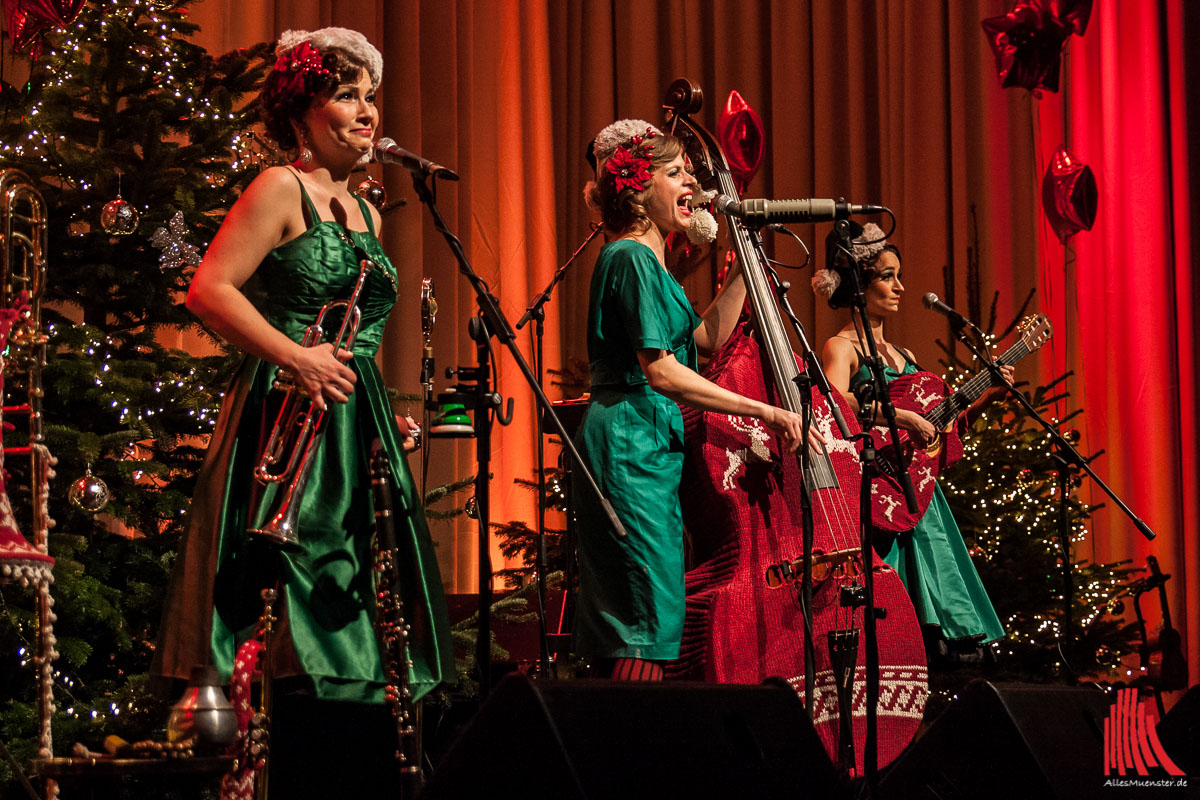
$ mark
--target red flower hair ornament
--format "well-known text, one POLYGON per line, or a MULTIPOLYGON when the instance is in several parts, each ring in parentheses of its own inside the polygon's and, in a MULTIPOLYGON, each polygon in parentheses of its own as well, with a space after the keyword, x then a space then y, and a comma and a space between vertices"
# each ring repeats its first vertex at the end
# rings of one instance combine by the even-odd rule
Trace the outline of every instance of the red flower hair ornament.
POLYGON ((628 188, 638 193, 646 188, 646 183, 651 180, 651 161, 654 145, 645 141, 655 137, 658 133, 653 129, 648 127, 644 135, 636 135, 631 138, 628 145, 618 145, 606 164, 606 168, 614 177, 614 182, 618 192, 628 188))
POLYGON ((290 92, 312 95, 316 94, 322 78, 328 78, 332 73, 324 66, 321 52, 307 41, 303 41, 278 57, 274 67, 275 71, 289 73, 291 77, 288 81, 290 92))

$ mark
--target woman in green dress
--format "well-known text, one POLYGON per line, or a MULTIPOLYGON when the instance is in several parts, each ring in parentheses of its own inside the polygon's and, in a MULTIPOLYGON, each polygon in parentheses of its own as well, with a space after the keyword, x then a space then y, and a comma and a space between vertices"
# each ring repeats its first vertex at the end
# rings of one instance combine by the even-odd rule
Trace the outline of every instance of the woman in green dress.
POLYGON ((672 232, 687 232, 695 212, 689 204, 697 188, 680 142, 641 120, 621 120, 605 128, 592 143, 597 175, 584 192, 589 205, 599 213, 609 240, 599 255, 591 280, 588 329, 591 399, 575 441, 604 494, 611 501, 628 535, 617 536, 592 495, 579 481, 573 494, 579 523, 580 590, 577 610, 575 651, 602 663, 602 673, 621 680, 661 680, 663 661, 678 658, 684 613, 684 548, 679 496, 683 455, 682 415, 676 403, 761 420, 794 451, 802 437, 801 416, 727 391, 697 374, 697 352, 711 353, 729 338, 744 302, 745 288, 737 268, 702 317, 696 315, 677 280, 665 268, 665 238, 672 232))
MULTIPOLYGON (((374 102, 382 68, 382 56, 360 33, 340 28, 285 32, 260 97, 268 131, 283 149, 299 153, 292 165, 264 170, 231 208, 191 282, 186 304, 205 324, 248 354, 226 395, 198 482, 167 602, 156 657, 156 674, 185 679, 193 665, 214 663, 228 681, 238 645, 254 635, 265 588, 279 589, 270 667, 276 689, 272 723, 271 789, 281 796, 318 796, 395 782, 396 729, 384 704, 385 679, 374 629, 375 597, 372 579, 374 516, 368 460, 372 441, 379 437, 389 458, 394 482, 393 515, 401 548, 402 600, 411 629, 408 685, 416 699, 453 677, 453 657, 443 590, 421 502, 404 454, 412 444, 407 421, 394 418, 374 357, 397 294, 396 274, 377 237, 380 214, 349 191, 352 169, 370 155, 379 118, 374 102), (282 394, 271 386, 282 369, 327 417, 327 428, 299 506, 298 547, 284 549, 246 530, 260 527, 271 511, 273 488, 256 504, 253 471, 282 394), (298 343, 325 303, 348 297, 359 276, 362 257, 376 263, 360 295, 361 323, 352 347, 337 352, 329 342, 306 348, 298 343)), ((324 325, 336 331, 343 312, 333 312, 324 325)))
MULTIPOLYGON (((1001 638, 1005 633, 969 556, 966 546, 940 487, 935 487, 928 510, 915 528, 877 546, 886 561, 899 572, 922 623, 932 658, 947 657, 976 658, 980 644, 1001 638)), ((881 228, 870 222, 853 244, 854 261, 860 270, 871 334, 884 361, 887 380, 919 371, 911 352, 885 340, 884 320, 897 312, 905 289, 901 281, 900 249, 885 240, 881 228)), ((863 358, 869 347, 854 315, 837 334, 826 341, 823 351, 823 367, 830 381, 857 411, 859 406, 853 390, 871 377, 863 358)), ((841 283, 836 272, 822 269, 813 276, 813 289, 836 309, 851 305, 850 286, 841 283)), ((929 445, 937 437, 933 425, 915 412, 896 409, 897 427, 907 431, 917 446, 929 445)), ((966 412, 972 420, 984 406, 1006 390, 994 386, 966 412)), ((1000 367, 1009 382, 1012 378, 1012 367, 1000 367)), ((841 270, 850 269, 849 259, 841 257, 841 270)))

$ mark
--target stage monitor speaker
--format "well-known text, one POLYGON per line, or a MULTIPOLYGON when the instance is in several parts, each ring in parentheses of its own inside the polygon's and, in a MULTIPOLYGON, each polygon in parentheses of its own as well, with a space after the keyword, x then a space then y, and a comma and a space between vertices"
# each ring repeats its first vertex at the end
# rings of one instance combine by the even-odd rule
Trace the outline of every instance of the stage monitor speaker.
POLYGON ((980 800, 984 798, 1074 800, 1119 794, 1117 790, 1104 791, 1104 721, 1109 712, 1113 697, 1096 688, 1037 685, 995 684, 977 679, 968 684, 922 736, 883 774, 878 795, 883 800, 980 800))
POLYGON ((441 761, 422 794, 422 800, 492 797, 554 798, 558 800, 596 800, 612 798, 746 797, 826 800, 840 795, 840 782, 795 692, 785 685, 752 686, 673 682, 648 683, 593 680, 531 682, 522 675, 509 675, 496 688, 441 761))
MULTIPOLYGON (((1190 688, 1167 713, 1156 727, 1156 733, 1165 750, 1179 768, 1200 785, 1200 684, 1190 688)), ((1200 798, 1200 787, 1195 794, 1200 798)))

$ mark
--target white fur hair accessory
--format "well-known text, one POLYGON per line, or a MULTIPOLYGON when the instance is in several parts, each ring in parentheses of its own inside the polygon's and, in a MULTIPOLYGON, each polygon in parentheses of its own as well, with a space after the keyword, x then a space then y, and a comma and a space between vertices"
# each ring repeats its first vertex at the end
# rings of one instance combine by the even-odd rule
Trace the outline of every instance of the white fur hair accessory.
POLYGON ((832 297, 834 293, 841 283, 841 278, 837 271, 821 268, 814 271, 811 281, 812 289, 815 294, 827 300, 832 297))
MULTIPOLYGON (((867 223, 859 236, 852 240, 850 254, 860 269, 869 265, 879 257, 887 243, 882 229, 876 223, 867 223)), ((828 300, 832 297, 842 282, 842 277, 837 270, 821 268, 814 271, 811 281, 812 287, 815 294, 828 300)), ((845 264, 844 254, 839 254, 839 263, 845 264)))
POLYGON ((600 131, 593 140, 593 154, 596 160, 597 174, 604 164, 615 152, 617 148, 628 143, 634 136, 645 135, 648 130, 653 132, 655 136, 661 135, 661 131, 653 125, 646 121, 638 119, 623 119, 612 123, 600 131))
POLYGON ((336 47, 346 52, 365 66, 373 86, 378 86, 382 80, 383 60, 379 51, 359 31, 338 27, 327 27, 315 31, 289 30, 282 33, 276 46, 276 56, 282 56, 291 51, 296 45, 306 41, 321 52, 330 47, 336 47))
POLYGON ((862 234, 854 239, 851 249, 852 257, 861 265, 866 265, 875 260, 882 252, 887 242, 882 230, 877 224, 869 222, 864 225, 862 234))
POLYGON ((718 194, 715 190, 707 191, 697 187, 688 203, 692 208, 692 214, 689 220, 689 226, 686 233, 690 242, 699 245, 715 241, 719 230, 719 225, 717 221, 705 206, 713 200, 718 194))

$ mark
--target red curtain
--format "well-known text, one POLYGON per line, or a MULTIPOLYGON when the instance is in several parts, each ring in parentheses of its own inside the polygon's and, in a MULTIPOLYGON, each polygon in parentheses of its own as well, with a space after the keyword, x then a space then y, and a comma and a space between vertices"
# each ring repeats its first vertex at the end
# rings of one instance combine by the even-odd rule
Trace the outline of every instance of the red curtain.
POLYGON ((1057 325, 1056 366, 1074 369, 1072 405, 1084 407, 1084 452, 1106 451, 1095 464, 1098 473, 1159 536, 1149 542, 1092 482, 1084 483, 1093 503, 1109 503, 1094 519, 1090 557, 1101 562, 1130 558, 1141 564, 1152 553, 1173 576, 1170 595, 1178 616, 1183 616, 1193 679, 1200 664, 1200 621, 1193 616, 1200 605, 1200 485, 1197 478, 1197 311, 1196 258, 1191 239, 1198 166, 1194 142, 1189 153, 1187 99, 1196 100, 1196 63, 1192 56, 1189 87, 1184 35, 1186 2, 1136 3, 1097 0, 1086 36, 1069 42, 1062 92, 1039 100, 1040 120, 1037 157, 1041 168, 1049 154, 1063 144, 1093 169, 1099 188, 1099 207, 1093 230, 1079 233, 1062 246, 1044 223, 1040 231, 1043 301, 1057 325))
MULTIPOLYGON (((666 0, 652 4, 627 0, 428 0, 208 0, 193 7, 202 42, 214 52, 276 36, 282 29, 337 24, 362 29, 384 52, 383 131, 408 147, 460 171, 463 182, 443 185, 439 199, 447 220, 512 320, 587 234, 584 146, 600 127, 621 116, 660 120, 663 91, 679 75, 698 80, 707 95, 701 121, 715 128, 716 110, 734 88, 765 118, 768 152, 747 196, 836 197, 886 204, 896 212, 910 301, 888 336, 913 348, 922 362, 936 362, 945 323, 911 301, 928 290, 984 318, 997 291, 997 320, 1005 325, 1030 291, 1055 324, 1055 338, 1021 375, 1042 380, 1072 368, 1071 397, 1060 413, 1084 407, 1084 452, 1107 451, 1094 465, 1102 478, 1160 535, 1154 543, 1144 542, 1110 501, 1080 555, 1103 561, 1157 555, 1168 573, 1176 625, 1184 630, 1193 670, 1200 669, 1200 569, 1197 471, 1196 258, 1191 238, 1199 157, 1187 136, 1200 72, 1183 43, 1195 39, 1197 11, 1183 0, 1138 3, 1096 0, 1088 31, 1068 43, 1061 92, 1035 97, 1023 89, 1001 89, 979 21, 1008 11, 1010 0, 914 1, 878 0, 666 0), (1062 143, 1094 169, 1102 198, 1095 227, 1061 246, 1043 223, 1039 186, 1046 159, 1062 143)), ((409 205, 385 219, 385 242, 413 296, 402 297, 381 358, 387 378, 400 388, 415 391, 420 358, 415 285, 422 274, 435 276, 441 308, 435 339, 439 366, 474 362, 474 349, 464 330, 475 301, 403 174, 389 169, 382 174, 392 195, 408 197, 409 205)), ((508 357, 498 352, 502 391, 519 405, 515 425, 496 431, 492 520, 533 519, 533 497, 512 483, 534 475, 532 398, 508 357)), ((573 268, 547 309, 546 366, 583 356, 588 274, 594 251, 573 268)), ((443 571, 451 591, 472 591, 475 571, 474 530, 437 528, 443 571)), ((796 274, 792 301, 815 342, 832 333, 837 320, 805 290, 807 273, 796 274)), ((433 482, 473 473, 473 449, 437 444, 433 482)), ((712 276, 701 269, 684 286, 699 305, 710 298, 712 276)), ((789 264, 803 261, 801 249, 784 240, 775 253, 789 264)), ((817 251, 825 231, 813 226, 800 232, 817 251)))

